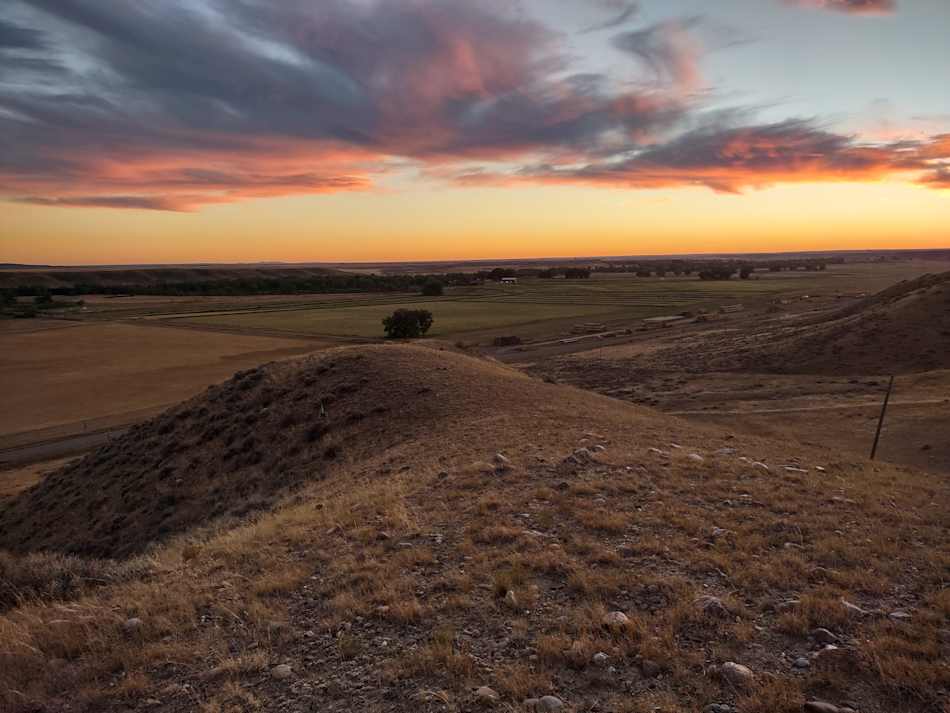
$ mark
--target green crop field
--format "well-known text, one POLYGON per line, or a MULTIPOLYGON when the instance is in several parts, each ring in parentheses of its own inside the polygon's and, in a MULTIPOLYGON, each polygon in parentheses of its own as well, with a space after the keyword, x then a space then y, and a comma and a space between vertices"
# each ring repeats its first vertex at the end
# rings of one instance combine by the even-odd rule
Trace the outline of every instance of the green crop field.
POLYGON ((382 319, 400 307, 430 310, 436 318, 429 336, 448 336, 465 332, 499 328, 546 320, 574 318, 586 318, 610 312, 617 313, 617 307, 610 305, 587 305, 519 303, 475 299, 465 300, 444 299, 435 301, 391 303, 354 307, 284 310, 280 311, 214 315, 188 318, 187 323, 247 329, 262 329, 321 335, 364 337, 383 337, 382 319))
POLYGON ((504 287, 495 283, 450 289, 442 300, 394 293, 304 296, 243 300, 226 299, 201 304, 193 300, 175 305, 162 315, 162 309, 155 310, 149 317, 200 326, 344 337, 374 338, 382 336, 382 319, 398 307, 429 309, 436 319, 429 335, 439 337, 517 327, 519 335, 532 336, 568 331, 575 321, 608 321, 614 326, 657 315, 737 303, 759 303, 779 296, 845 292, 874 291, 894 282, 924 272, 919 265, 903 263, 893 265, 858 265, 834 266, 823 272, 757 272, 751 280, 703 281, 694 277, 638 278, 629 274, 597 274, 587 280, 529 279, 504 287))

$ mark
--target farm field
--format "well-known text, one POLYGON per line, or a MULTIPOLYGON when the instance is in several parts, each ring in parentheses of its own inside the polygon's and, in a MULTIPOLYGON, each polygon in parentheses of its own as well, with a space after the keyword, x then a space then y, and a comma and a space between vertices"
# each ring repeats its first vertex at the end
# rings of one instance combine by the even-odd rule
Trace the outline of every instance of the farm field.
POLYGON ((317 349, 322 345, 318 342, 235 335, 113 323, 106 324, 58 323, 38 322, 32 331, 22 331, 31 321, 9 321, 10 328, 1 332, 0 369, 5 408, 0 412, 0 436, 72 424, 92 422, 122 414, 170 404, 189 397, 211 383, 225 379, 239 369, 317 349))
POLYGON ((587 305, 504 302, 484 299, 467 301, 447 299, 436 301, 406 301, 366 306, 291 310, 220 315, 189 318, 188 323, 252 329, 265 329, 300 333, 371 338, 382 336, 382 320, 396 308, 425 309, 432 311, 436 318, 429 336, 442 337, 461 333, 555 319, 584 318, 616 312, 617 305, 587 305))
POLYGON ((213 298, 215 302, 175 302, 166 307, 154 306, 146 317, 201 327, 290 335, 324 335, 330 337, 381 338, 381 320, 398 307, 429 309, 436 318, 429 336, 438 337, 491 333, 495 330, 518 327, 520 337, 535 338, 569 332, 572 324, 592 317, 605 322, 630 324, 646 317, 698 309, 714 309, 730 303, 763 304, 781 295, 852 295, 875 290, 927 271, 930 265, 923 263, 899 263, 890 265, 857 265, 835 266, 824 272, 756 273, 756 280, 702 281, 694 277, 638 278, 629 274, 595 273, 590 280, 558 280, 526 279, 513 286, 490 285, 449 289, 445 298, 436 299, 393 294, 313 295, 304 298, 243 298, 253 301, 242 303, 231 298, 213 298))

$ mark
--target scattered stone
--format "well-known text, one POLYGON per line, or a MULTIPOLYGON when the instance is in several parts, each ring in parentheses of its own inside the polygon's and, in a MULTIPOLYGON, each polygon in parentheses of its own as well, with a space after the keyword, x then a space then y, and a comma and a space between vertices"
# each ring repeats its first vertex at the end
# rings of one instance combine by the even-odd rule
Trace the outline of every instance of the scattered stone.
POLYGON ((798 467, 792 466, 784 466, 784 470, 788 472, 799 473, 808 473, 807 469, 803 469, 798 467))
POLYGON ((751 467, 760 469, 770 473, 770 468, 764 463, 755 461, 751 463, 751 467))
POLYGON ((287 664, 279 664, 271 669, 271 676, 278 680, 283 680, 289 678, 292 674, 292 667, 287 664))
POLYGON ((824 467, 820 466, 815 466, 815 469, 819 472, 826 472, 826 470, 824 467))
POLYGON ((728 682, 738 688, 749 688, 754 682, 755 676, 752 670, 745 666, 734 662, 726 662, 719 669, 720 675, 728 682))
POLYGON ((513 590, 507 590, 504 600, 506 605, 515 610, 518 606, 518 600, 516 595, 513 590))
POLYGON ((889 616, 892 620, 902 621, 906 621, 911 619, 912 617, 911 613, 903 610, 898 610, 890 613, 889 616))
POLYGON ((700 455, 696 453, 692 453, 688 455, 688 459, 695 462, 700 463, 704 463, 704 458, 700 455))
POLYGON ((603 652, 599 652, 594 654, 592 658, 592 662, 596 665, 600 667, 606 666, 610 656, 603 652))
POLYGON ((859 616, 867 616, 870 612, 857 605, 850 602, 842 598, 841 603, 847 612, 854 615, 859 616))
POLYGON ((603 622, 606 627, 619 627, 627 625, 629 622, 627 615, 619 611, 614 611, 605 615, 603 622))
POLYGON ((789 599, 778 603, 775 607, 777 612, 787 612, 796 609, 800 604, 800 600, 794 599, 789 599))
POLYGON ((696 605, 701 609, 706 616, 723 619, 727 619, 731 617, 731 613, 722 600, 716 597, 707 595, 699 597, 695 601, 696 605))
POLYGON ((826 628, 817 628, 810 633, 811 638, 817 643, 821 645, 836 644, 839 640, 838 636, 826 628))
POLYGON ((830 703, 819 701, 808 701, 803 706, 803 710, 807 713, 841 713, 841 709, 837 706, 830 703))
POLYGON ((508 466, 512 463, 506 456, 501 453, 496 453, 493 459, 496 464, 504 466, 508 466))
POLYGON ((156 707, 161 705, 161 701, 157 699, 153 698, 146 698, 143 702, 144 707, 156 707))
POLYGON ((703 713, 736 713, 737 709, 732 706, 725 704, 709 704, 703 708, 703 713))
POLYGON ((598 444, 591 447, 590 451, 594 453, 600 453, 605 451, 606 447, 602 445, 598 444))
POLYGON ((717 455, 724 456, 733 455, 738 451, 734 448, 725 447, 717 450, 715 453, 717 455))
POLYGON ((713 527, 710 532, 710 538, 714 540, 729 533, 730 531, 724 528, 718 527, 713 527))
POLYGON ((810 667, 810 660, 806 657, 797 657, 793 662, 793 667, 797 669, 806 669, 810 667))
POLYGON ((547 695, 540 698, 536 709, 545 713, 549 713, 562 710, 564 707, 564 703, 558 697, 551 695, 547 695))
POLYGON ((481 686, 475 692, 475 698, 483 704, 488 705, 493 704, 499 700, 499 695, 491 688, 487 686, 481 686))
POLYGON ((143 623, 142 619, 137 617, 133 617, 128 619, 123 623, 122 627, 126 634, 133 634, 138 632, 142 629, 143 623))

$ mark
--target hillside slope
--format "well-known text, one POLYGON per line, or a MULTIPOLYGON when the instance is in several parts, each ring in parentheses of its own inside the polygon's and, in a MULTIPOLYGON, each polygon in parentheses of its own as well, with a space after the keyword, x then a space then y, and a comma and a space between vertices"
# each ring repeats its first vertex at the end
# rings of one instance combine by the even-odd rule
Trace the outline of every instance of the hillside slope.
POLYGON ((308 711, 476 711, 490 705, 507 711, 686 711, 797 712, 811 699, 868 713, 939 711, 950 683, 947 580, 950 483, 934 475, 696 425, 570 387, 542 383, 493 363, 419 347, 376 346, 340 349, 247 372, 155 420, 21 496, 0 517, 4 547, 125 555, 149 549, 149 556, 121 564, 38 553, 0 559, 0 579, 54 581, 38 603, 26 600, 0 618, 0 706, 5 710, 308 711), (261 509, 255 519, 236 525, 228 518, 250 504, 261 509))
POLYGON ((913 373, 950 368, 950 272, 903 282, 839 310, 786 317, 782 313, 760 317, 756 323, 735 328, 728 323, 710 323, 709 328, 666 339, 659 337, 650 348, 632 349, 625 345, 602 348, 559 360, 553 372, 572 383, 588 383, 585 374, 598 368, 624 370, 628 373, 674 371, 694 373, 723 372, 841 375, 877 375, 913 373))

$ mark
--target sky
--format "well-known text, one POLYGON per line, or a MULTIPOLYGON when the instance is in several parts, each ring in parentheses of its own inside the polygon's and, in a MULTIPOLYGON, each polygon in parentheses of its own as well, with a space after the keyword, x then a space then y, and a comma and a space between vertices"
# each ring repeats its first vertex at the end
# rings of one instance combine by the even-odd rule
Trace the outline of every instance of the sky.
POLYGON ((725 252, 950 247, 950 3, 945 0, 285 0, 166 0, 149 4, 121 0, 4 0, 0 7, 0 262, 70 264, 428 260, 725 252))

